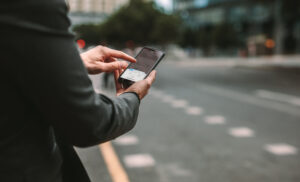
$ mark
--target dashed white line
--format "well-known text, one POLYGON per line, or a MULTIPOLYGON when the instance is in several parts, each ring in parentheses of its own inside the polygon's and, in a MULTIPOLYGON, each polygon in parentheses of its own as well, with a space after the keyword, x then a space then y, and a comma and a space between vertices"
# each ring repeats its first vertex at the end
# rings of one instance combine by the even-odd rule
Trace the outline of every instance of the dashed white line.
POLYGON ((153 157, 149 154, 134 154, 132 155, 128 155, 124 157, 124 161, 125 165, 129 168, 139 168, 150 167, 154 166, 156 162, 155 161, 153 157))
POLYGON ((192 115, 201 115, 203 113, 203 109, 199 107, 195 106, 190 106, 185 109, 185 110, 187 114, 192 115))
POLYGON ((289 102, 292 104, 298 106, 300 106, 300 99, 294 99, 289 102))
POLYGON ((173 164, 169 164, 165 166, 162 167, 163 172, 168 173, 169 173, 175 176, 179 176, 186 177, 192 175, 192 171, 185 169, 178 164, 179 163, 175 163, 173 164))
POLYGON ((183 108, 187 106, 188 104, 189 103, 185 100, 182 99, 178 100, 173 100, 171 103, 172 107, 177 108, 183 108))
POLYGON ((277 101, 282 102, 288 103, 296 106, 300 106, 300 98, 295 96, 279 93, 269 91, 265 90, 258 90, 255 92, 258 97, 264 98, 277 101))
POLYGON ((288 144, 280 143, 278 144, 269 144, 265 146, 265 150, 266 150, 271 153, 275 155, 283 156, 288 155, 294 155, 298 153, 298 149, 295 147, 288 144))
POLYGON ((226 122, 226 121, 225 117, 218 115, 215 115, 211 116, 207 116, 204 118, 204 122, 208 124, 214 125, 218 125, 225 124, 226 122))
POLYGON ((229 134, 235 137, 240 138, 253 137, 254 135, 254 131, 249 128, 245 127, 236 127, 238 128, 233 128, 229 129, 229 134))
POLYGON ((164 93, 162 91, 158 90, 153 90, 149 92, 151 93, 150 94, 157 98, 160 98, 164 96, 164 93))
POLYGON ((122 146, 131 145, 135 145, 139 143, 139 140, 137 136, 133 135, 124 135, 122 136, 121 136, 114 140, 114 143, 118 145, 124 145, 122 146))
POLYGON ((174 100, 175 100, 174 96, 170 95, 166 95, 162 98, 162 102, 169 103, 173 101, 174 100))

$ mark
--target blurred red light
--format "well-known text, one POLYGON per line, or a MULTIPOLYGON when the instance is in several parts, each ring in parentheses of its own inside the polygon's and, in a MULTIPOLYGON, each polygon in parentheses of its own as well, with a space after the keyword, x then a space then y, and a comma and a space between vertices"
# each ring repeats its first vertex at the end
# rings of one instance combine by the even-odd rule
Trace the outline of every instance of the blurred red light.
POLYGON ((77 39, 77 44, 79 48, 83 49, 84 48, 86 44, 84 40, 83 39, 79 39, 78 41, 77 39))
POLYGON ((275 47, 275 41, 271 39, 267 39, 265 43, 265 45, 267 48, 271 48, 270 49, 275 47))

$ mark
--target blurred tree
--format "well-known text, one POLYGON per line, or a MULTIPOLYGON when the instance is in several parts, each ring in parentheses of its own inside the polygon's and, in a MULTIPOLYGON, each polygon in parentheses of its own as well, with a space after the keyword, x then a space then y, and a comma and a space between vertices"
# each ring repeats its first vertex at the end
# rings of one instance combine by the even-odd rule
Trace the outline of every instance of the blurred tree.
POLYGON ((182 34, 179 41, 179 45, 183 47, 194 47, 194 48, 199 46, 198 37, 199 33, 198 35, 198 30, 194 28, 189 28, 191 27, 186 26, 182 33, 182 34))
POLYGON ((89 24, 85 24, 85 25, 76 26, 72 29, 77 33, 77 37, 84 39, 88 44, 99 44, 99 43, 101 39, 99 31, 100 33, 100 29, 101 31, 100 25, 89 24))
POLYGON ((206 27, 202 27, 204 28, 199 29, 197 39, 199 46, 203 51, 203 52, 205 56, 209 55, 209 52, 213 42, 212 38, 212 34, 211 31, 212 27, 208 26, 206 27))
POLYGON ((181 23, 180 19, 176 16, 172 15, 161 15, 156 21, 154 25, 153 31, 151 33, 151 38, 155 43, 159 43, 160 44, 165 45, 169 43, 175 42, 177 41, 180 34, 180 30, 179 28, 181 23))
POLYGON ((111 45, 118 47, 124 47, 125 43, 129 41, 133 42, 138 45, 153 44, 166 44, 176 42, 179 35, 180 19, 173 15, 169 15, 164 13, 156 8, 154 2, 147 2, 140 0, 131 0, 128 5, 123 7, 118 11, 109 17, 106 21, 99 25, 84 25, 78 26, 73 29, 80 37, 88 42, 93 44, 101 42, 106 42, 111 45))
POLYGON ((237 35, 232 25, 226 23, 222 23, 214 27, 214 29, 212 33, 212 38, 213 44, 219 48, 224 49, 234 47, 238 45, 238 40, 236 35, 237 35))

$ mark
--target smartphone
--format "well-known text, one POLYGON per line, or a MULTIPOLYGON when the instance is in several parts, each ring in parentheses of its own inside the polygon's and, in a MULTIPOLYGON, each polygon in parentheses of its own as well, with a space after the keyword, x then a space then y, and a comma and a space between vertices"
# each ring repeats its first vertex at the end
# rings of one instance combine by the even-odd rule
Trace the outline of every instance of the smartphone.
POLYGON ((138 81, 145 79, 164 57, 165 53, 159 50, 147 47, 143 47, 136 57, 135 57, 137 61, 136 63, 130 63, 128 66, 120 76, 118 80, 123 86, 125 88, 129 87, 129 86, 138 81))

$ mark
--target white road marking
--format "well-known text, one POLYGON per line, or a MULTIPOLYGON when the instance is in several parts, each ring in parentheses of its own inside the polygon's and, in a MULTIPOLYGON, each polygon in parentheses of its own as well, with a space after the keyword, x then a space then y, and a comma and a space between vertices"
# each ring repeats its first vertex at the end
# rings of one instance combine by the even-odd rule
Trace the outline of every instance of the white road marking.
POLYGON ((292 104, 298 106, 300 106, 300 99, 295 99, 289 102, 292 104))
POLYGON ((135 145, 139 143, 139 139, 134 135, 125 135, 121 136, 114 140, 114 143, 118 145, 125 145, 123 146, 130 145, 135 145))
POLYGON ((164 95, 163 91, 158 90, 154 89, 156 90, 151 90, 150 93, 152 95, 155 97, 160 98, 164 96, 164 95))
POLYGON ((132 168, 137 168, 150 167, 154 166, 156 162, 152 156, 148 154, 136 154, 132 155, 128 155, 124 157, 124 162, 127 167, 132 168))
POLYGON ((271 153, 275 155, 281 155, 279 156, 290 155, 294 155, 298 153, 298 149, 295 147, 288 144, 280 143, 278 144, 269 144, 264 147, 265 149, 266 150, 271 153))
POLYGON ((296 106, 300 106, 300 97, 298 97, 290 95, 279 93, 269 91, 265 90, 258 90, 254 93, 259 97, 264 98, 277 101, 288 103, 296 106))
POLYGON ((264 100, 255 96, 248 94, 243 93, 232 90, 214 86, 205 84, 196 84, 190 83, 194 86, 196 85, 196 86, 199 90, 204 91, 211 94, 215 94, 224 97, 244 103, 250 104, 268 109, 270 109, 288 114, 295 116, 300 116, 299 108, 297 108, 293 106, 269 100, 264 100))
POLYGON ((174 100, 176 99, 171 95, 166 95, 162 98, 162 102, 169 103, 173 101, 174 100))
POLYGON ((235 137, 240 138, 253 137, 254 135, 254 131, 246 127, 236 127, 238 128, 233 128, 229 129, 229 134, 235 137))
POLYGON ((287 67, 295 66, 293 65, 299 66, 299 58, 296 54, 296 56, 277 56, 269 58, 216 58, 197 58, 181 59, 185 61, 176 61, 178 62, 171 61, 167 61, 168 64, 179 66, 180 68, 185 67, 202 67, 200 68, 209 67, 223 67, 221 68, 228 67, 242 66, 251 67, 257 67, 273 65, 277 65, 287 67))
POLYGON ((185 110, 187 114, 192 115, 201 115, 203 113, 203 109, 199 107, 195 106, 190 106, 189 108, 188 106, 185 110))
POLYGON ((173 100, 171 103, 172 107, 177 108, 183 108, 187 106, 188 104, 189 103, 185 100, 182 99, 178 100, 173 100))
POLYGON ((218 125, 225 124, 226 122, 226 121, 225 117, 218 115, 214 115, 212 116, 206 116, 204 119, 205 123, 213 125, 218 125))
POLYGON ((182 168, 179 164, 175 163, 176 164, 169 164, 163 167, 164 172, 172 174, 172 175, 186 177, 192 175, 192 172, 189 170, 182 168))

